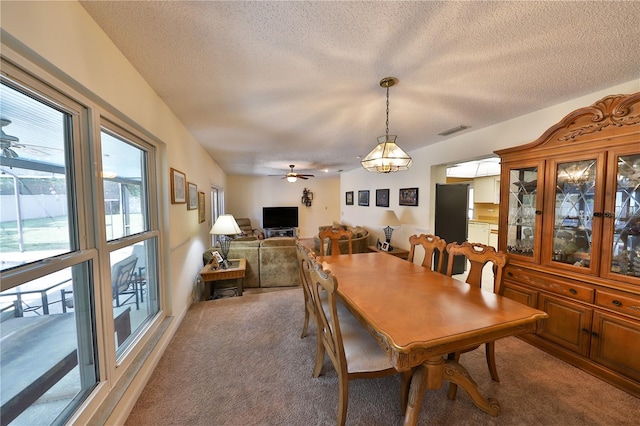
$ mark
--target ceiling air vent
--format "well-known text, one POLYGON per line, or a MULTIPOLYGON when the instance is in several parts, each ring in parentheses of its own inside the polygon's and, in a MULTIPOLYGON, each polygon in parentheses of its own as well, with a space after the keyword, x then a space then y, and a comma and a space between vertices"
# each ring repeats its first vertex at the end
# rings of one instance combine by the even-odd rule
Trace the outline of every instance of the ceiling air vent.
POLYGON ((472 126, 461 125, 456 127, 455 127, 442 132, 437 135, 446 136, 447 136, 460 131, 470 128, 472 126))

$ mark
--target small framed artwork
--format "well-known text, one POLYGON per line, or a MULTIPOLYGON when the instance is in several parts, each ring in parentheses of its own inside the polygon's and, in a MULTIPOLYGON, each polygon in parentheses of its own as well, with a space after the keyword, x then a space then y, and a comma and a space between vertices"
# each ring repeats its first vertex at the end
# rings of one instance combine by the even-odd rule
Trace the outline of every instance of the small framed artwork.
POLYGON ((173 168, 170 168, 170 177, 171 199, 171 204, 179 204, 186 203, 187 200, 186 195, 186 175, 183 173, 173 168))
POLYGON ((390 244, 386 241, 381 243, 380 249, 385 252, 388 252, 390 248, 390 244))
POLYGON ((187 209, 190 210, 194 210, 198 208, 198 196, 197 185, 193 183, 189 182, 187 183, 188 187, 188 198, 187 209))
POLYGON ((376 192, 376 206, 385 207, 389 207, 389 189, 377 189, 376 192))
POLYGON ((358 205, 361 206, 369 206, 369 190, 359 190, 358 193, 358 205))
POLYGON ((399 190, 399 205, 404 206, 418 206, 418 188, 404 188, 399 190))
POLYGON ((205 193, 203 192, 198 192, 198 223, 203 223, 205 220, 205 193))
POLYGON ((353 191, 349 191, 345 193, 346 199, 345 197, 346 205, 353 205, 354 203, 354 193, 353 191))
POLYGON ((219 262, 217 263, 221 263, 223 262, 223 258, 219 252, 217 251, 215 251, 212 253, 214 258, 219 262))

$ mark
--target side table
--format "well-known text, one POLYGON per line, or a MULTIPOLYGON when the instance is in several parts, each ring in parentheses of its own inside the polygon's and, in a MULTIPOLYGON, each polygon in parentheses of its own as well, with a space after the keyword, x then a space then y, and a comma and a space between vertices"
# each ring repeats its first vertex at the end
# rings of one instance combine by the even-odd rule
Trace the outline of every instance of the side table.
POLYGON ((240 259, 229 259, 230 267, 226 269, 219 268, 214 270, 211 263, 208 263, 199 273, 204 283, 204 299, 207 295, 214 296, 215 286, 215 282, 225 280, 237 279, 237 292, 238 296, 242 296, 243 292, 243 282, 246 271, 246 261, 245 257, 240 259), (209 291, 207 291, 208 285, 210 285, 209 291))
POLYGON ((379 249, 374 245, 372 246, 368 246, 369 251, 372 252, 380 252, 385 253, 407 260, 409 255, 409 251, 401 248, 395 248, 395 247, 391 250, 386 252, 380 249, 379 249))

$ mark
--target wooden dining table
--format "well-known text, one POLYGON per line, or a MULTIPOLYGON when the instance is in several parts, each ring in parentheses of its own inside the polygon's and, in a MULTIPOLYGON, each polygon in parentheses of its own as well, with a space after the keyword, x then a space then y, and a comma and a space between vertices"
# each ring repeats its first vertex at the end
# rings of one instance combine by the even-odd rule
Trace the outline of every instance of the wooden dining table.
POLYGON ((534 332, 542 328, 546 313, 423 267, 384 253, 362 253, 351 255, 340 255, 317 257, 324 269, 332 272, 338 279, 338 294, 341 301, 373 336, 388 355, 391 363, 399 371, 412 371, 409 389, 403 389, 402 399, 405 412, 404 425, 416 425, 425 389, 439 389, 447 380, 465 389, 477 407, 493 416, 498 416, 501 407, 496 399, 484 397, 466 369, 458 361, 445 359, 448 354, 474 347, 487 342, 514 335, 534 332))

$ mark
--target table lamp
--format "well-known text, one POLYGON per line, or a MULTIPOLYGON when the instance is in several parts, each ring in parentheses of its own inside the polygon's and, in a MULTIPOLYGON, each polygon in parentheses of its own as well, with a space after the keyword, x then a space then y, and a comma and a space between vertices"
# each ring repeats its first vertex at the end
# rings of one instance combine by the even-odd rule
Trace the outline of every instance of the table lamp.
POLYGON ((219 235, 218 241, 219 241, 222 253, 221 253, 223 260, 222 268, 226 269, 230 266, 227 260, 231 239, 228 235, 234 235, 241 234, 241 231, 232 214, 224 214, 219 216, 210 230, 210 234, 215 235, 219 235))
POLYGON ((393 249, 392 248, 390 243, 393 230, 392 226, 397 226, 402 225, 393 210, 386 210, 383 215, 381 220, 381 224, 387 225, 384 229, 385 236, 386 238, 386 242, 389 243, 389 250, 393 249))

